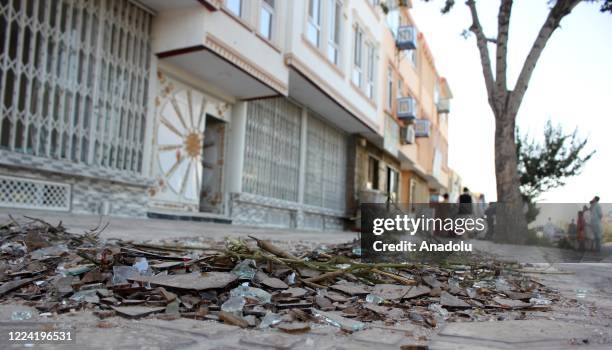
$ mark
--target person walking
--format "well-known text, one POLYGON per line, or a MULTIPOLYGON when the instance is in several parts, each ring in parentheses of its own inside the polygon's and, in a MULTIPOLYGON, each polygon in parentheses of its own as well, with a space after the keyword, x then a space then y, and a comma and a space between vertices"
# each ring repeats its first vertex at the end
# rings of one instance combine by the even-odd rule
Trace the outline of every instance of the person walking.
POLYGON ((577 233, 578 233, 577 229, 577 225, 574 218, 572 218, 570 223, 568 224, 567 231, 567 239, 570 244, 573 248, 573 249, 577 249, 577 233))
POLYGON ((591 222, 590 220, 593 239, 593 250, 598 253, 601 249, 601 243, 603 232, 603 223, 602 225, 603 214, 601 206, 599 203, 600 199, 597 195, 590 202, 591 222))
POLYGON ((583 214, 585 225, 585 246, 586 250, 593 250, 593 237, 594 239, 592 228, 592 213, 590 209, 586 204, 583 208, 583 214))
POLYGON ((483 218, 485 214, 486 205, 485 198, 484 194, 480 194, 475 205, 475 213, 476 217, 481 218, 483 218))
POLYGON ((586 223, 584 215, 586 206, 581 210, 577 212, 577 243, 578 247, 577 247, 580 251, 584 251, 585 249, 586 233, 586 223))
POLYGON ((472 208, 473 202, 472 197, 468 188, 464 186, 463 191, 463 192, 459 197, 459 210, 458 214, 461 215, 472 215, 473 213, 473 206, 472 208))

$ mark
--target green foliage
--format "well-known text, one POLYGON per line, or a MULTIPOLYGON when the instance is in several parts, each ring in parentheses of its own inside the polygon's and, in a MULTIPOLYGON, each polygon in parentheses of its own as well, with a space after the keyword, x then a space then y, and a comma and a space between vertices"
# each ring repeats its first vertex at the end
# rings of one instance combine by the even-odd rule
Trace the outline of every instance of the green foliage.
POLYGON ((612 13, 612 0, 602 0, 604 1, 598 0, 589 0, 587 1, 592 2, 601 3, 600 10, 602 12, 608 12, 612 13))
POLYGON ((550 120, 545 125, 543 145, 527 136, 520 136, 518 130, 516 142, 518 161, 518 169, 520 180, 520 188, 523 195, 528 201, 533 201, 546 191, 564 185, 567 178, 580 174, 585 164, 593 155, 595 151, 586 153, 585 148, 588 139, 581 140, 577 134, 577 129, 567 135, 560 126, 553 126, 550 120))
POLYGON ((552 247, 554 246, 552 242, 547 238, 543 236, 542 237, 538 237, 537 232, 534 230, 529 230, 526 235, 525 240, 525 244, 531 246, 537 246, 552 247))

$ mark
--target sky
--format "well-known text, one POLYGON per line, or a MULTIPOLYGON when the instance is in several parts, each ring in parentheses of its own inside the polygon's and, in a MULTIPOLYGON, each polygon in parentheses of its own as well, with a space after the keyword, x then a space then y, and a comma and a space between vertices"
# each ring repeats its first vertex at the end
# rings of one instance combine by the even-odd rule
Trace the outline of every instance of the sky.
MULTIPOLYGON (((567 133, 577 127, 579 135, 588 140, 587 148, 596 150, 595 154, 585 166, 581 175, 567 179, 566 185, 543 194, 538 201, 553 203, 576 203, 587 202, 595 195, 599 195, 602 202, 612 203, 612 104, 612 15, 601 13, 597 4, 581 3, 563 21, 548 43, 536 67, 517 117, 517 124, 521 132, 541 141, 545 123, 549 119, 563 127, 567 133)), ((451 13, 444 15, 439 12, 444 0, 429 2, 414 0, 412 13, 419 31, 423 33, 432 52, 438 73, 448 79, 453 95, 449 124, 449 166, 458 172, 464 182, 472 191, 484 193, 487 200, 495 200, 496 194, 494 166, 494 124, 493 115, 488 104, 480 60, 473 35, 466 39, 459 34, 472 23, 465 1, 457 1, 451 13)), ((516 0, 512 10, 508 55, 508 87, 513 88, 525 58, 548 12, 548 0, 516 0)), ((498 0, 477 1, 480 20, 488 37, 496 36, 498 0)), ((494 61, 494 46, 490 44, 491 57, 494 61)))

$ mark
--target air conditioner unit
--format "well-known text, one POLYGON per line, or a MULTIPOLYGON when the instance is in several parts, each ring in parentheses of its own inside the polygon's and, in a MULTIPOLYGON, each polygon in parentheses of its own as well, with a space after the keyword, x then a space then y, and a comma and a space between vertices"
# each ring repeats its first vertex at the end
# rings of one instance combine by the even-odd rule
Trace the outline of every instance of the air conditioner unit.
POLYGON ((415 132, 414 127, 413 125, 409 125, 402 128, 400 134, 402 144, 414 144, 415 142, 415 132))
POLYGON ((396 44, 397 48, 401 50, 413 50, 417 48, 417 41, 416 28, 411 25, 404 25, 399 27, 397 31, 396 44))
POLYGON ((402 97, 397 99, 397 117, 400 119, 407 119, 411 120, 417 118, 417 103, 415 99, 411 97, 402 97))
POLYGON ((437 103, 436 105, 438 113, 449 113, 450 111, 450 99, 440 99, 437 103))
POLYGON ((430 128, 431 130, 430 124, 431 124, 429 120, 427 119, 418 119, 414 121, 415 138, 416 137, 429 137, 430 135, 430 128))

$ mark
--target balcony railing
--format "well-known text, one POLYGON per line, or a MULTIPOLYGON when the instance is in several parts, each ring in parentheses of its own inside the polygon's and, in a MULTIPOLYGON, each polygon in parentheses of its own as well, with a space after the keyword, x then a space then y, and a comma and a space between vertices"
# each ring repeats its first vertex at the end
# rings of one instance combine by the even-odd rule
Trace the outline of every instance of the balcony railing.
POLYGON ((413 50, 417 48, 416 33, 416 27, 409 25, 399 26, 397 33, 396 44, 397 48, 401 50, 413 50))
POLYGON ((397 99, 397 117, 401 119, 406 119, 411 120, 417 118, 417 103, 415 99, 411 97, 402 97, 397 99))
POLYGON ((431 128, 431 124, 429 120, 427 119, 416 119, 414 122, 415 137, 428 137, 430 136, 431 128))
POLYGON ((450 111, 450 99, 440 99, 437 103, 436 105, 438 113, 449 113, 450 111))

